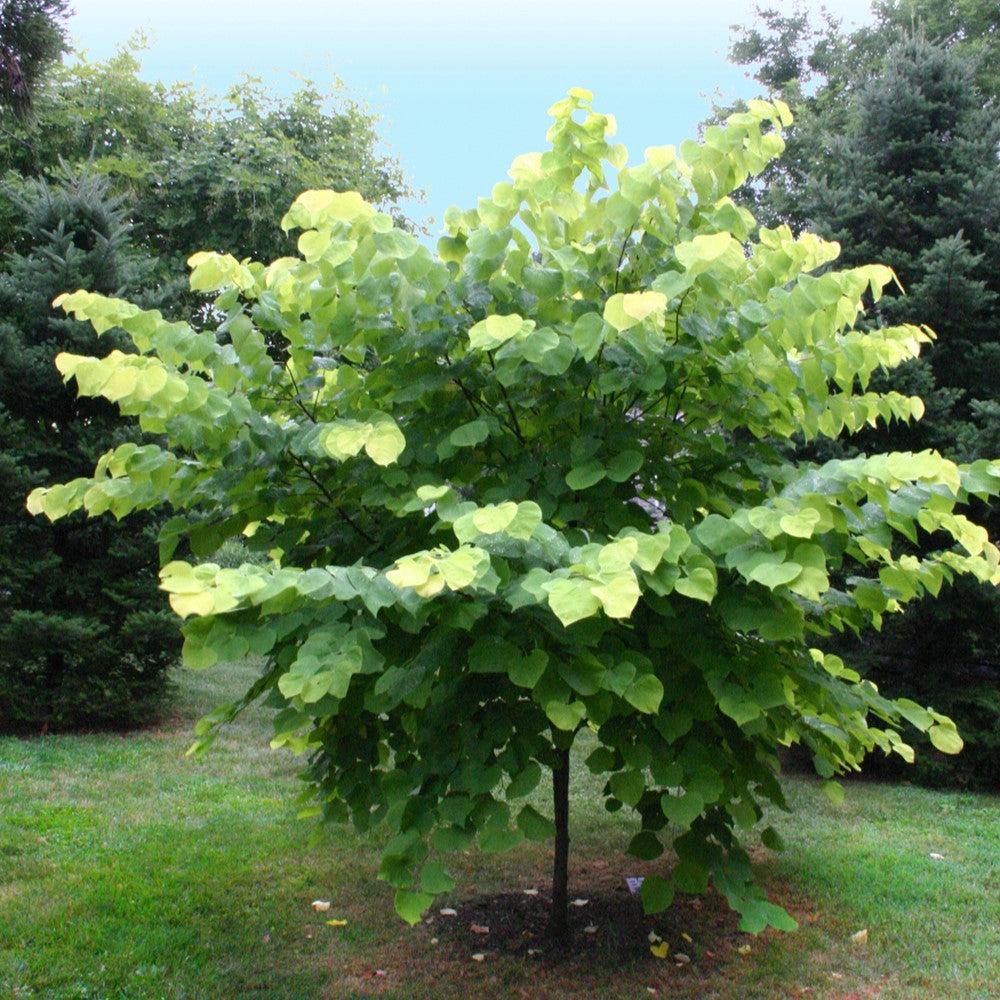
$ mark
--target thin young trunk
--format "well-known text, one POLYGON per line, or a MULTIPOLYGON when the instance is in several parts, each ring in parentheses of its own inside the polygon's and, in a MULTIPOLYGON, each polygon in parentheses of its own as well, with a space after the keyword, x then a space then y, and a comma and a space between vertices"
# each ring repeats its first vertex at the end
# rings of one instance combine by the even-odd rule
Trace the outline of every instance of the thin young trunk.
POLYGON ((553 789, 554 821, 556 830, 552 880, 552 899, 549 926, 549 932, 552 937, 560 937, 567 932, 568 904, 568 860, 569 838, 568 822, 569 800, 569 750, 556 750, 557 762, 553 770, 553 789))

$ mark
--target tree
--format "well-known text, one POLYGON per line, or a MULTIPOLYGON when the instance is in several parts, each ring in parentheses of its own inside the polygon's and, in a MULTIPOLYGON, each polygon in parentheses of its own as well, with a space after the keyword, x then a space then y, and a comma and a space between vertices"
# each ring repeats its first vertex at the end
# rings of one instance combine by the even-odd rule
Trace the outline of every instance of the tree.
MULTIPOLYGON (((167 668, 177 660, 181 637, 157 590, 156 561, 150 545, 156 535, 149 515, 122 526, 75 517, 57 525, 45 525, 14 502, 0 508, 0 729, 21 731, 74 726, 125 726, 149 720, 160 705, 167 687, 167 668)), ((103 181, 72 173, 54 184, 33 181, 11 192, 22 220, 18 245, 0 278, 0 485, 4 495, 14 499, 54 477, 70 478, 88 473, 104 450, 129 438, 109 402, 77 399, 61 383, 52 363, 59 350, 81 350, 88 341, 85 326, 52 314, 51 301, 67 283, 105 293, 138 292, 150 268, 129 245, 129 231, 119 203, 109 197, 103 181)))
POLYGON ((68 12, 68 0, 4 0, 0 6, 0 106, 9 108, 22 118, 29 112, 39 78, 50 64, 58 60, 66 49, 65 29, 62 23, 68 12))
POLYGON ((679 864, 644 881, 641 898, 651 913, 714 882, 752 931, 795 924, 756 887, 738 832, 760 822, 764 800, 787 808, 776 773, 779 748, 801 742, 836 797, 836 777, 874 749, 914 758, 898 729, 909 723, 947 753, 962 746, 951 720, 904 698, 894 702, 814 642, 833 629, 863 629, 962 573, 997 582, 999 552, 958 506, 1000 490, 1000 465, 983 460, 960 467, 930 449, 816 463, 784 461, 778 448, 800 430, 810 437, 920 417, 920 399, 866 389, 873 372, 915 356, 931 335, 916 324, 855 329, 866 295, 877 301, 894 276, 882 264, 819 272, 838 249, 814 235, 759 229, 729 195, 781 152, 785 105, 757 101, 696 143, 653 148, 631 169, 608 116, 591 111, 591 94, 577 88, 551 108, 550 149, 516 157, 505 180, 472 211, 450 210, 436 255, 353 192, 307 191, 293 203, 282 228, 300 231, 297 256, 266 265, 210 252, 192 257, 192 288, 214 293, 218 324, 199 332, 123 301, 75 291, 58 304, 99 331, 124 328, 140 353, 57 357, 58 370, 86 397, 109 397, 167 444, 123 445, 101 459, 94 476, 31 493, 28 509, 56 520, 78 510, 122 516, 168 502, 177 513, 161 531, 162 586, 185 623, 184 659, 196 668, 254 653, 265 666, 242 700, 214 712, 198 726, 199 747, 248 702, 265 695, 277 710, 274 743, 306 754, 317 816, 392 829, 379 874, 396 888, 396 910, 411 923, 453 882, 440 857, 477 841, 488 852, 555 836, 552 932, 564 930, 568 845, 568 756, 584 726, 597 743, 586 765, 605 777, 607 808, 635 810, 631 853, 652 860, 672 841, 679 864), (231 568, 196 561, 239 534, 271 561, 231 568), (522 802, 547 770, 553 775, 553 818, 522 802), (919 558, 900 550, 913 533, 934 535, 936 549, 919 558), (287 346, 279 363, 266 346, 276 336, 287 346), (608 164, 618 169, 617 188, 608 193, 608 164))
MULTIPOLYGON (((787 222, 794 228, 812 223, 800 210, 800 197, 810 175, 826 170, 834 153, 830 141, 853 128, 858 96, 864 87, 881 75, 886 64, 886 54, 915 35, 952 52, 974 75, 983 103, 1000 100, 1000 8, 980 0, 877 0, 872 7, 876 22, 845 33, 841 21, 822 8, 816 13, 810 5, 799 0, 779 7, 756 7, 752 23, 734 26, 729 58, 736 64, 748 67, 754 80, 790 105, 797 119, 784 156, 741 194, 739 200, 753 199, 758 216, 771 226, 787 222)), ((718 112, 722 117, 734 108, 718 112)))

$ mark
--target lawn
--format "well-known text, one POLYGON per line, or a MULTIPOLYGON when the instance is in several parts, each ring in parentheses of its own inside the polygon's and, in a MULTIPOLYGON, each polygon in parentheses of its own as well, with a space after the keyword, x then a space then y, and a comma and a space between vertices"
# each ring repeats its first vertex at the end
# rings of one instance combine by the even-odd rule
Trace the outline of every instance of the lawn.
POLYGON ((529 915, 543 908, 548 857, 537 845, 499 857, 469 852, 454 867, 460 885, 450 902, 459 913, 410 929, 394 918, 390 890, 376 879, 378 842, 338 828, 311 845, 312 825, 295 819, 296 760, 267 748, 268 718, 264 709, 248 712, 203 759, 185 758, 194 718, 241 689, 253 668, 237 665, 180 677, 180 710, 170 724, 132 736, 64 736, 0 741, 0 996, 54 1000, 209 1000, 213 998, 343 998, 606 997, 791 998, 976 1000, 1000 996, 1000 804, 988 797, 853 782, 842 806, 832 805, 807 778, 787 781, 798 816, 780 823, 789 849, 778 857, 759 850, 760 878, 801 922, 797 934, 742 935, 716 898, 681 899, 661 918, 644 921, 622 881, 647 867, 624 856, 625 819, 604 812, 594 779, 576 762, 573 785, 571 893, 590 902, 575 909, 576 947, 572 956, 501 950, 502 926, 474 936, 468 927, 483 911, 474 898, 505 893, 509 909, 529 915), (654 959, 643 936, 654 928, 691 962, 654 959), (316 898, 332 901, 329 913, 315 913, 309 904, 316 898), (347 920, 343 927, 327 926, 326 918, 347 920), (868 943, 851 941, 864 928, 868 943))

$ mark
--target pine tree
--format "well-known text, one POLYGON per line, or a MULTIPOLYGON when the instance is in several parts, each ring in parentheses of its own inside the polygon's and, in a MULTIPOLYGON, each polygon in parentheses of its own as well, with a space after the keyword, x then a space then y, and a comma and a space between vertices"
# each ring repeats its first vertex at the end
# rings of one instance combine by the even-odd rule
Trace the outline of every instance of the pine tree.
MULTIPOLYGON (((133 252, 120 204, 109 198, 104 184, 85 175, 67 175, 52 183, 28 181, 6 191, 21 219, 19 242, 0 277, 0 494, 10 499, 0 507, 0 729, 24 730, 76 726, 127 726, 152 717, 167 686, 167 669, 178 651, 177 632, 157 591, 156 567, 147 541, 154 527, 150 520, 129 527, 78 518, 54 526, 27 514, 23 498, 39 483, 87 474, 103 451, 126 440, 110 404, 79 399, 61 382, 52 361, 60 350, 83 350, 90 340, 83 325, 54 315, 51 300, 64 289, 81 287, 113 294, 141 287, 149 266, 133 252)), ((109 348, 126 346, 111 334, 109 348)))

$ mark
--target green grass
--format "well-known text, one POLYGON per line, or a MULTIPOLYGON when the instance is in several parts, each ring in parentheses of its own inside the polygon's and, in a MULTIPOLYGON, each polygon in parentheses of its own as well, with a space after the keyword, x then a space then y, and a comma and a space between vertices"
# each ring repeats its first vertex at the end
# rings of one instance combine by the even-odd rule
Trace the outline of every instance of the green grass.
MULTIPOLYGON (((845 805, 834 807, 805 778, 788 781, 797 816, 780 824, 789 848, 780 858, 760 852, 759 872, 767 887, 800 919, 800 932, 749 939, 708 899, 702 909, 682 900, 659 926, 695 960, 681 970, 667 960, 617 968, 596 949, 566 964, 492 954, 478 965, 458 946, 432 947, 433 926, 408 929, 393 916, 390 890, 376 880, 378 840, 336 829, 320 845, 308 847, 312 827, 294 818, 297 761, 267 748, 267 712, 252 710, 229 730, 205 758, 186 758, 193 718, 240 690, 253 668, 239 665, 183 677, 178 719, 156 730, 129 736, 71 736, 0 740, 0 997, 95 1000, 207 1000, 211 998, 299 998, 648 997, 652 986, 663 996, 738 999, 790 997, 977 1000, 1000 996, 1000 813, 994 798, 861 783, 849 785, 845 805), (318 917, 308 905, 315 897, 333 900, 331 913, 318 917), (863 927, 870 931, 867 946, 851 944, 850 935, 863 927), (345 928, 326 927, 326 915, 349 919, 345 928), (685 927, 693 941, 684 945, 676 935, 685 927)), ((576 762, 573 786, 573 891, 585 896, 644 868, 622 855, 627 820, 604 812, 596 783, 576 762)), ((458 857, 459 902, 465 895, 545 884, 547 853, 535 845, 500 858, 472 853, 458 857)))

